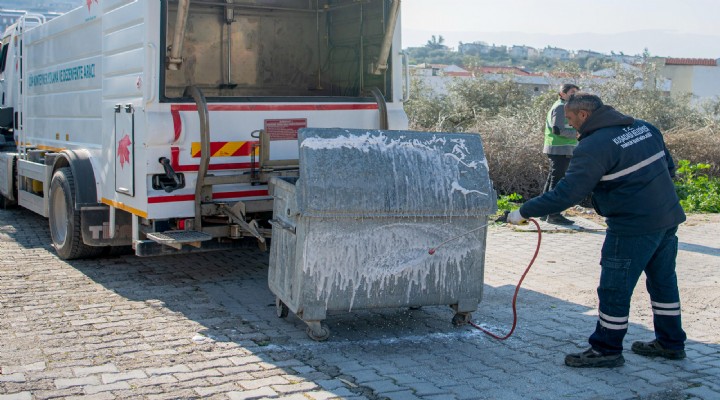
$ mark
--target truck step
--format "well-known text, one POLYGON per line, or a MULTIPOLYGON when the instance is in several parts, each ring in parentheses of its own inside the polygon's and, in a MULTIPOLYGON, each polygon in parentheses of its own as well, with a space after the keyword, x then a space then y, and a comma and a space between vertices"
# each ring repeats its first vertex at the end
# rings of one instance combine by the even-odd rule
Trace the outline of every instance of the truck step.
POLYGON ((177 249, 181 249, 183 244, 192 245, 190 246, 200 247, 200 242, 210 240, 213 238, 211 235, 197 231, 186 231, 169 231, 148 233, 147 237, 157 243, 173 247, 177 249))

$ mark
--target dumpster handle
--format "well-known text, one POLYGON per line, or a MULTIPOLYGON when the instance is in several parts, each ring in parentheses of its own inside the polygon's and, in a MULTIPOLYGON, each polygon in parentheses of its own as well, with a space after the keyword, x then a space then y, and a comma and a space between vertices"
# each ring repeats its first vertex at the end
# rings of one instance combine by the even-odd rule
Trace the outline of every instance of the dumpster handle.
POLYGON ((292 226, 293 225, 288 224, 281 220, 272 219, 268 221, 273 227, 277 227, 288 231, 293 234, 297 233, 296 232, 296 227, 292 226))

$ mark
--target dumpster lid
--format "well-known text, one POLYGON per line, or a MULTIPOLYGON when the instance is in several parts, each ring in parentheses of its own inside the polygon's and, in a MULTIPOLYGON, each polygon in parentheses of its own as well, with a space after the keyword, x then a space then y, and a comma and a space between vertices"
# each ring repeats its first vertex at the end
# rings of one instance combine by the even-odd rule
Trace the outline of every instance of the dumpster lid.
POLYGON ((304 128, 299 131, 299 157, 300 173, 296 189, 299 214, 312 217, 437 216, 473 216, 488 215, 496 211, 496 196, 489 178, 487 161, 484 154, 480 134, 345 129, 304 128))

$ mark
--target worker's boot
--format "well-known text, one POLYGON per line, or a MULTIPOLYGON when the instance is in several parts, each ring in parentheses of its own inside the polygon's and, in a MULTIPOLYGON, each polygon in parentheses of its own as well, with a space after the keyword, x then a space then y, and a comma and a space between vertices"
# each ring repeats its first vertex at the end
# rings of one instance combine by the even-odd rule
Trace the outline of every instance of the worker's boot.
POLYGON ((569 219, 558 213, 559 214, 552 214, 547 216, 546 222, 551 223, 549 224, 564 225, 573 225, 574 221, 569 219))
POLYGON ((622 354, 605 355, 591 347, 582 353, 567 354, 565 358, 565 364, 571 367, 584 368, 602 367, 609 368, 622 366, 624 364, 625 360, 622 354))
POLYGON ((648 357, 662 357, 667 359, 676 360, 684 359, 687 355, 683 349, 676 350, 663 348, 657 340, 654 340, 649 342, 644 342, 638 341, 633 343, 631 350, 637 354, 648 357))

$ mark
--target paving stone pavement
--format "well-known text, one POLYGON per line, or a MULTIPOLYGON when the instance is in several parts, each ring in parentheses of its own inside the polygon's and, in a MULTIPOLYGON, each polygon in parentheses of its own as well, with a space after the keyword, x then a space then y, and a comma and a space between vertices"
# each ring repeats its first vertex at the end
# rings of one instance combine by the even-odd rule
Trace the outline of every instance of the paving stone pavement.
MULTIPOLYGON (((331 313, 327 321, 332 333, 327 342, 314 342, 305 335, 305 324, 292 314, 285 319, 277 318, 273 296, 267 286, 268 254, 252 249, 156 258, 140 258, 130 255, 66 262, 58 259, 50 246, 46 220, 25 210, 0 210, 0 400, 65 398, 100 399, 338 399, 636 399, 720 399, 720 240, 720 219, 681 226, 678 267, 689 358, 681 361, 649 360, 625 351, 626 365, 616 369, 573 369, 563 366, 564 353, 582 350, 596 321, 596 287, 599 275, 598 257, 604 233, 593 231, 545 233, 539 257, 518 295, 518 327, 510 340, 497 341, 469 326, 455 327, 450 323, 453 313, 447 306, 402 309, 359 310, 348 313, 331 313)), ((536 246, 536 234, 515 231, 505 226, 491 226, 487 239, 484 297, 472 321, 500 333, 508 331, 512 320, 511 301, 515 286, 536 246)), ((652 317, 648 297, 641 280, 634 297, 627 343, 652 339, 652 317)))

